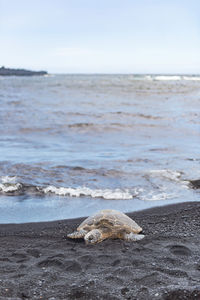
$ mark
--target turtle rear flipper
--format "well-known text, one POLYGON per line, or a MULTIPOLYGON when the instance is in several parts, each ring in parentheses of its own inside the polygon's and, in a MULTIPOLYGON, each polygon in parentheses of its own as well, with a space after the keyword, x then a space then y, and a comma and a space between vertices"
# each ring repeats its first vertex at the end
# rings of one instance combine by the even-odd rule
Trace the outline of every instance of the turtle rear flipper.
POLYGON ((125 241, 138 241, 144 238, 146 236, 142 234, 135 234, 131 232, 132 233, 124 233, 123 238, 125 241))
POLYGON ((85 230, 81 230, 79 231, 75 231, 72 233, 67 235, 68 238, 76 239, 83 238, 87 233, 87 231, 85 230))

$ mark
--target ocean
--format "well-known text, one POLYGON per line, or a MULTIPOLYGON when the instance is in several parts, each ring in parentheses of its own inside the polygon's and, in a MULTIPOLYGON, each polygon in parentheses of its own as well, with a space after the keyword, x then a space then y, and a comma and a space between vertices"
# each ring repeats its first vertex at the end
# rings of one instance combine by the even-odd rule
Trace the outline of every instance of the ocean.
POLYGON ((100 209, 109 208, 129 212, 156 206, 188 201, 199 201, 200 192, 191 187, 190 181, 200 179, 200 76, 171 75, 49 75, 30 77, 0 77, 0 120, 1 124, 0 139, 0 223, 14 223, 46 221, 86 216, 100 209))

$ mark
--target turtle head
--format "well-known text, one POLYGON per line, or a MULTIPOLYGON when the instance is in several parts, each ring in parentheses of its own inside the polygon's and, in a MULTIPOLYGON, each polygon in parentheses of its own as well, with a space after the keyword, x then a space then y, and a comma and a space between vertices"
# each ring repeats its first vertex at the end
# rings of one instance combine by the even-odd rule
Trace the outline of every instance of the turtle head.
POLYGON ((95 244, 101 242, 103 240, 101 231, 98 229, 94 229, 90 231, 84 236, 86 237, 84 237, 86 244, 95 244))

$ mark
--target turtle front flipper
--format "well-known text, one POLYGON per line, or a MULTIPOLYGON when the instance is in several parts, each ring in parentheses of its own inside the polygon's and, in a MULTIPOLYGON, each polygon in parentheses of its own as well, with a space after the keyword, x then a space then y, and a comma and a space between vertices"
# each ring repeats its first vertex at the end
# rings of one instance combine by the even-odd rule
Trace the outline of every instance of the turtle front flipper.
POLYGON ((86 244, 95 244, 100 242, 104 240, 105 238, 105 237, 100 229, 94 229, 90 231, 84 236, 86 237, 84 237, 86 244))
POLYGON ((138 241, 144 238, 146 236, 142 234, 135 234, 131 232, 132 233, 124 233, 123 238, 125 241, 138 241))
POLYGON ((81 230, 79 231, 75 231, 72 233, 67 235, 68 239, 69 238, 75 239, 84 238, 87 233, 87 231, 85 230, 81 230))

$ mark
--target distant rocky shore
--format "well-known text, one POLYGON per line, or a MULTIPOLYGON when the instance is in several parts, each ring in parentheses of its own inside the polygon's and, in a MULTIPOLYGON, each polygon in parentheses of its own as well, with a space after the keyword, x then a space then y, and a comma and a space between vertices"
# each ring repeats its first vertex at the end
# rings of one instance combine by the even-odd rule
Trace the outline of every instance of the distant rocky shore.
POLYGON ((30 76, 41 75, 45 75, 48 73, 45 71, 34 71, 22 69, 16 69, 1 67, 0 70, 0 76, 30 76))

